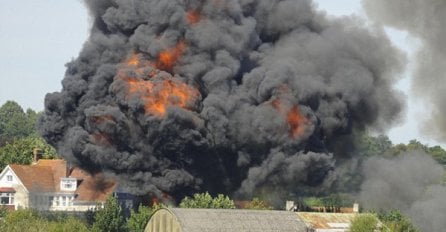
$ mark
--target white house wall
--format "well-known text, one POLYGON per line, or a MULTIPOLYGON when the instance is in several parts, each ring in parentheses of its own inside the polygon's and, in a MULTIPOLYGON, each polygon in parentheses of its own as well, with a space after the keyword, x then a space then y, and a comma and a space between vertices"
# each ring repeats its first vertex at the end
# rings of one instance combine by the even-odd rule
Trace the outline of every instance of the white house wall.
POLYGON ((14 194, 14 200, 15 210, 19 209, 28 208, 29 206, 28 192, 20 180, 17 176, 12 170, 9 166, 7 166, 0 175, 0 187, 5 187, 14 188, 16 192, 14 194), (12 176, 12 180, 8 180, 8 176, 12 176))
POLYGON ((13 187, 13 186, 21 184, 20 180, 17 177, 13 171, 8 167, 1 173, 0 178, 0 186, 3 187, 13 187), (12 178, 12 180, 10 181, 7 180, 8 176, 11 176, 12 178))

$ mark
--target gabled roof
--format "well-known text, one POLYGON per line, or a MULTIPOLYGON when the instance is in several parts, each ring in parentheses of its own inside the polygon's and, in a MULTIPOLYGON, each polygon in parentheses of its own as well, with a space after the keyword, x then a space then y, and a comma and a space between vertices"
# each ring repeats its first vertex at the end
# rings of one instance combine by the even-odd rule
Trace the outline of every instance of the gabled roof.
POLYGON ((78 186, 75 192, 76 196, 75 201, 89 201, 87 202, 105 201, 110 194, 112 194, 117 185, 115 181, 107 178, 100 174, 93 176, 78 167, 70 167, 65 160, 60 159, 50 160, 41 159, 37 163, 30 165, 19 165, 13 164, 9 166, 17 176, 29 192, 48 193, 57 193, 61 192, 60 185, 61 178, 69 177, 77 179, 78 186))
POLYGON ((34 165, 31 166, 27 165, 21 165, 11 164, 10 167, 20 180, 28 191, 33 192, 55 192, 54 180, 53 173, 51 168, 38 166, 34 165))
POLYGON ((79 169, 80 168, 75 168, 71 173, 71 177, 77 178, 80 183, 76 191, 77 196, 76 201, 86 201, 84 202, 102 201, 100 202, 106 201, 107 197, 114 191, 117 186, 116 182, 106 178, 101 174, 97 174, 94 176, 90 175, 83 170, 79 169))

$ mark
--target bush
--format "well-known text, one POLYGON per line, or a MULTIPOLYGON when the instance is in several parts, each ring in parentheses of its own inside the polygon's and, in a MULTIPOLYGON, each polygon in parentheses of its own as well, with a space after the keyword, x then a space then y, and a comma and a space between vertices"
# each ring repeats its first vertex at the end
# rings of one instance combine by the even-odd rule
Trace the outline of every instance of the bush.
POLYGON ((218 194, 217 197, 213 198, 208 192, 204 193, 198 194, 194 194, 193 198, 186 197, 181 201, 180 206, 182 208, 214 208, 231 209, 235 209, 235 206, 234 201, 229 198, 229 197, 222 194, 218 194))
POLYGON ((137 211, 136 211, 132 209, 131 211, 131 215, 127 222, 128 231, 133 232, 143 232, 150 218, 156 210, 162 208, 162 205, 156 204, 151 207, 142 206, 142 205, 139 206, 137 211))
POLYGON ((370 214, 363 214, 355 217, 351 223, 350 232, 373 232, 377 229, 378 221, 378 220, 374 215, 370 214))
POLYGON ((95 213, 93 226, 92 227, 92 231, 99 232, 123 232, 127 231, 125 220, 122 213, 122 209, 119 204, 117 198, 112 196, 107 199, 104 208, 100 209, 95 213))

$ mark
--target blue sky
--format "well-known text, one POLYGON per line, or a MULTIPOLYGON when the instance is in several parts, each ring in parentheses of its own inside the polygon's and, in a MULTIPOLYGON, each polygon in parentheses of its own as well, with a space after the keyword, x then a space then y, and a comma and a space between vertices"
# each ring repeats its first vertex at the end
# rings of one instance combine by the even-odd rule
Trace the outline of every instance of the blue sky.
MULTIPOLYGON (((57 0, 16 0, 12 1, 0 0, 0 84, 0 105, 9 100, 14 100, 25 108, 31 108, 38 111, 43 110, 44 95, 49 92, 59 91, 61 87, 61 81, 64 75, 66 63, 77 56, 88 35, 89 23, 87 12, 81 0, 67 0, 63 1, 57 0)), ((403 74, 403 79, 397 84, 396 88, 400 89, 408 95, 409 104, 407 117, 403 123, 390 130, 389 137, 396 143, 408 141, 415 138, 431 145, 439 143, 418 134, 417 121, 421 114, 421 102, 409 97, 410 83, 410 64, 407 72, 403 74)), ((339 16, 355 14, 365 18, 359 0, 314 0, 320 9, 326 11, 328 15, 339 16)), ((396 45, 411 55, 416 49, 416 40, 405 33, 386 28, 389 35, 396 45)))

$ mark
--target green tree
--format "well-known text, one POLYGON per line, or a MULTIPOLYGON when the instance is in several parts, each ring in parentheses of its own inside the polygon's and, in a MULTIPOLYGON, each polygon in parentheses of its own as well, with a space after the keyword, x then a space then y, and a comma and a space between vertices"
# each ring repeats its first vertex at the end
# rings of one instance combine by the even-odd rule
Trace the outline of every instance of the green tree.
POLYGON ((6 165, 11 164, 31 164, 33 157, 33 148, 40 148, 43 152, 43 158, 52 159, 57 157, 57 153, 55 149, 44 140, 40 137, 28 137, 26 138, 19 139, 9 143, 4 146, 0 148, 0 168, 3 169, 6 165))
POLYGON ((34 110, 28 109, 25 113, 21 106, 17 103, 13 101, 8 101, 0 107, 0 146, 4 144, 9 141, 19 138, 27 137, 28 136, 37 135, 37 131, 36 126, 38 115, 34 110))
POLYGON ((271 210, 274 208, 270 206, 265 202, 263 201, 258 198, 252 198, 254 199, 247 204, 246 203, 245 209, 262 210, 271 210))
POLYGON ((234 201, 229 198, 229 197, 222 194, 218 194, 217 197, 213 198, 208 192, 204 193, 200 193, 194 194, 193 198, 186 197, 181 201, 180 206, 182 208, 215 208, 230 209, 234 209, 235 207, 234 201))
POLYGON ((352 220, 350 228, 350 232, 374 232, 377 228, 378 223, 378 219, 372 214, 362 214, 357 216, 352 220))
POLYGON ((384 154, 383 153, 392 147, 392 143, 388 137, 384 135, 380 135, 376 137, 367 135, 368 134, 362 134, 358 136, 356 140, 357 152, 363 156, 368 157, 384 154))
POLYGON ((122 232, 127 231, 126 223, 122 213, 122 209, 118 202, 117 198, 113 196, 110 196, 105 203, 104 208, 100 209, 95 213, 94 222, 92 227, 92 231, 99 232, 122 232))
POLYGON ((131 215, 127 221, 127 225, 128 229, 129 232, 143 232, 150 218, 156 210, 162 208, 162 205, 158 204, 156 204, 151 207, 148 207, 140 205, 136 211, 132 209, 131 211, 131 215))
POLYGON ((7 213, 6 217, 0 223, 0 231, 17 232, 27 231, 34 232, 42 232, 47 231, 48 222, 42 219, 39 215, 37 211, 28 209, 20 210, 14 211, 7 213))
POLYGON ((378 216, 379 220, 381 220, 384 224, 384 228, 389 232, 418 232, 418 230, 407 217, 403 216, 399 210, 391 210, 393 211, 379 213, 378 216))
POLYGON ((0 220, 0 231, 17 232, 27 231, 28 232, 85 232, 89 231, 87 226, 80 219, 70 216, 72 217, 66 215, 62 217, 57 216, 43 215, 37 211, 29 209, 20 210, 9 212, 4 216, 3 220, 0 220))
POLYGON ((73 217, 68 217, 61 221, 51 222, 48 224, 48 228, 47 231, 54 232, 86 232, 90 231, 86 224, 77 218, 73 217))

